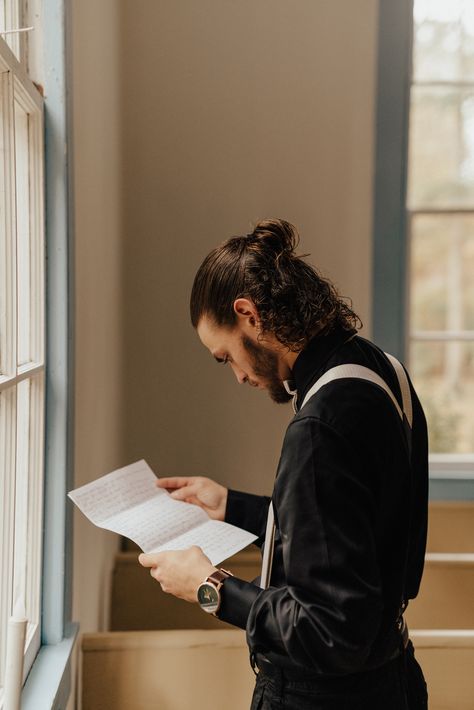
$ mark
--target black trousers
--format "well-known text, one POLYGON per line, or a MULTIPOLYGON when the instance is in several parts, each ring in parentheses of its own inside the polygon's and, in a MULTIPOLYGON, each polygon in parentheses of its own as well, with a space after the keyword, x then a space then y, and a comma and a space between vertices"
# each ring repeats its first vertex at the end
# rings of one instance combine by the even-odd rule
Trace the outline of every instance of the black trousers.
POLYGON ((252 710, 428 710, 427 689, 422 671, 414 656, 413 646, 410 641, 407 647, 397 658, 374 670, 336 678, 323 677, 319 679, 314 677, 299 679, 285 677, 284 671, 274 669, 258 671, 251 709, 252 710))

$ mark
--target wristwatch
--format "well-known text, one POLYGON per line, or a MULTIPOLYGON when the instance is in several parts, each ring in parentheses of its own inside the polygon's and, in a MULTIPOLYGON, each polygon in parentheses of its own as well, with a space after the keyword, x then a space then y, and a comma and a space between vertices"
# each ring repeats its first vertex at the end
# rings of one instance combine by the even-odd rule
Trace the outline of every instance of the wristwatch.
POLYGON ((225 579, 231 576, 233 576, 231 572, 223 569, 218 569, 206 578, 203 583, 200 584, 197 591, 197 599, 200 606, 206 612, 215 615, 219 609, 221 604, 221 597, 220 590, 225 579))

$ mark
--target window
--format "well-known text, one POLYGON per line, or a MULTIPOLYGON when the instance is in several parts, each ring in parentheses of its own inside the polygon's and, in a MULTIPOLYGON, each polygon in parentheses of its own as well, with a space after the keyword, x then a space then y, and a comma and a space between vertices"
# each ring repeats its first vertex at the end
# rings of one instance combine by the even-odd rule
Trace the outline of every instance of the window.
POLYGON ((474 5, 471 0, 414 0, 413 79, 411 93, 408 174, 408 245, 410 265, 409 301, 409 362, 411 374, 426 411, 430 433, 430 447, 435 463, 453 459, 463 466, 472 465, 474 450, 474 124, 474 5))
MULTIPOLYGON (((3 684, 7 622, 18 598, 25 604, 28 622, 25 674, 31 664, 40 646, 40 608, 42 545, 42 523, 44 463, 45 362, 44 353, 45 312, 44 303, 43 150, 43 121, 41 96, 0 34, 0 186, 0 337, 0 666, 0 688, 3 684)), ((0 18, 9 18, 14 3, 4 0, 0 5, 0 18)), ((10 42, 15 52, 21 44, 10 42)))
POLYGON ((23 10, 23 3, 19 0, 0 0, 0 31, 1 35, 19 61, 23 62, 25 58, 26 42, 26 38, 22 32, 16 32, 15 30, 21 29, 22 20, 25 14, 23 10))

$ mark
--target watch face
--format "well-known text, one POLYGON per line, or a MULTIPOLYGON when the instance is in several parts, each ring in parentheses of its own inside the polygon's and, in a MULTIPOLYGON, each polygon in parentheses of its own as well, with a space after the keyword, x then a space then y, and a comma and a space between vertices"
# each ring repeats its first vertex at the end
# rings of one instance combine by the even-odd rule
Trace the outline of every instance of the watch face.
POLYGON ((203 582, 199 587, 197 593, 198 602, 203 610, 209 613, 215 613, 219 606, 220 596, 215 586, 207 582, 203 582))

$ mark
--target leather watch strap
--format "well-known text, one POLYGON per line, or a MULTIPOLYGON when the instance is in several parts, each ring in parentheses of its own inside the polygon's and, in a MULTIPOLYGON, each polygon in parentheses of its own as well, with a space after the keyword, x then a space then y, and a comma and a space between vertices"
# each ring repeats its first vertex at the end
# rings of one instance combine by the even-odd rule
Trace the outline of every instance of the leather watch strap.
POLYGON ((234 575, 226 570, 222 569, 218 569, 214 572, 208 576, 207 581, 214 583, 217 587, 219 590, 225 579, 234 575))

